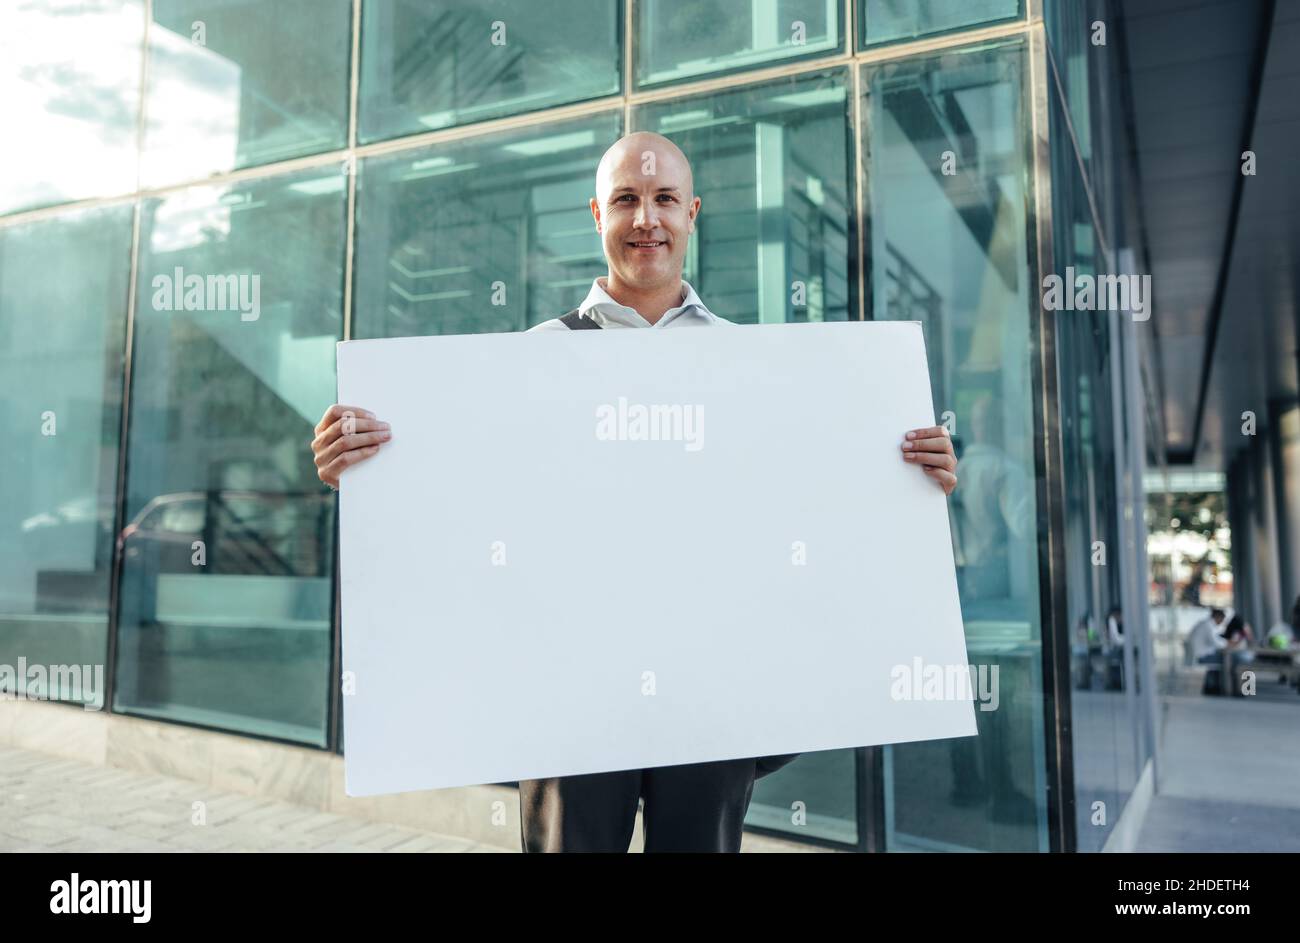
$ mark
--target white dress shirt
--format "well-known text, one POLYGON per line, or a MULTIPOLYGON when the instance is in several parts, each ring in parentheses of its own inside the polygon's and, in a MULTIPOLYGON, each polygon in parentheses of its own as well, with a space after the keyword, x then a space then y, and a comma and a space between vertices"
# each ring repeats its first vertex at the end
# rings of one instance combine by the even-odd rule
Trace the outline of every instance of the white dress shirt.
POLYGON ((1193 661, 1207 655, 1214 654, 1227 646, 1218 631, 1218 627, 1211 617, 1207 616, 1195 624, 1189 633, 1186 644, 1190 653, 1189 657, 1193 661))
MULTIPOLYGON (((683 280, 682 304, 666 311, 653 326, 637 311, 614 300, 606 290, 607 278, 602 276, 595 279, 591 289, 578 308, 579 313, 592 318, 602 329, 621 328, 665 328, 704 326, 733 323, 715 315, 706 308, 691 285, 683 280)), ((529 331, 570 330, 558 317, 533 326, 529 331)))

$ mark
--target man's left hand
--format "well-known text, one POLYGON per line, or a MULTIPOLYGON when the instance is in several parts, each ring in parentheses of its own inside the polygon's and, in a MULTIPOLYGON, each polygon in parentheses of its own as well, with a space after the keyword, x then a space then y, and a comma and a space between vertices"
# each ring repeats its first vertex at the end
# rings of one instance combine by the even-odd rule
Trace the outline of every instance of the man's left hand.
POLYGON ((955 474, 957 463, 951 440, 944 426, 932 426, 908 431, 901 446, 903 459, 917 465, 943 489, 946 495, 950 495, 956 487, 958 479, 955 474))

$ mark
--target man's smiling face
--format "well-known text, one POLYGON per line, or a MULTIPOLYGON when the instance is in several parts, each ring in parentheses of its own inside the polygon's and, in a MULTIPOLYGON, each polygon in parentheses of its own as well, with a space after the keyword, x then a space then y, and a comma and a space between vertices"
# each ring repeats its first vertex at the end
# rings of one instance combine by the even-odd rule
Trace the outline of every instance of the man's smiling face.
POLYGON ((657 135, 643 133, 626 136, 605 155, 597 174, 597 195, 590 205, 599 230, 612 282, 637 291, 650 291, 674 284, 681 276, 684 257, 701 201, 693 193, 693 182, 689 164, 674 144, 657 135))

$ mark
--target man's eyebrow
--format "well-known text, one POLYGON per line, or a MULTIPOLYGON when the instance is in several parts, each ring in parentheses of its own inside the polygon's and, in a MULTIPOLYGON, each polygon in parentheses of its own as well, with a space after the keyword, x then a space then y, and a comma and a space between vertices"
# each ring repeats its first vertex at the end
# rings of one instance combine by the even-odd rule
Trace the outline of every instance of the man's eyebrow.
MULTIPOLYGON (((636 188, 630 186, 616 187, 610 193, 636 192, 636 188)), ((661 186, 654 192, 680 192, 680 188, 675 186, 661 186)))

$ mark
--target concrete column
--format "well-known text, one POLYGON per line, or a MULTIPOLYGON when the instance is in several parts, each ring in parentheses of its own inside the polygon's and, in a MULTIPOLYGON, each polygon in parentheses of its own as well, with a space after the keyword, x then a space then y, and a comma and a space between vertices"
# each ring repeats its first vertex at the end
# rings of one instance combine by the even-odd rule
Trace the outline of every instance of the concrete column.
POLYGON ((1275 526, 1276 518, 1272 469, 1269 444, 1270 432, 1266 429, 1253 438, 1250 449, 1252 542, 1258 600, 1252 623, 1257 635, 1265 631, 1279 618, 1281 611, 1281 596, 1278 583, 1278 554, 1279 544, 1275 526))
POLYGON ((1270 404, 1269 441, 1273 483, 1274 525, 1277 537, 1278 580, 1281 606, 1280 618, 1287 618, 1300 590, 1300 550, 1294 544, 1300 537, 1300 403, 1292 401, 1275 401, 1270 404))
POLYGON ((1252 556, 1253 544, 1249 491, 1248 456, 1244 451, 1233 459, 1226 471, 1225 480, 1225 492, 1232 543, 1231 556, 1234 584, 1233 609, 1249 621, 1257 609, 1255 585, 1255 573, 1252 556))

